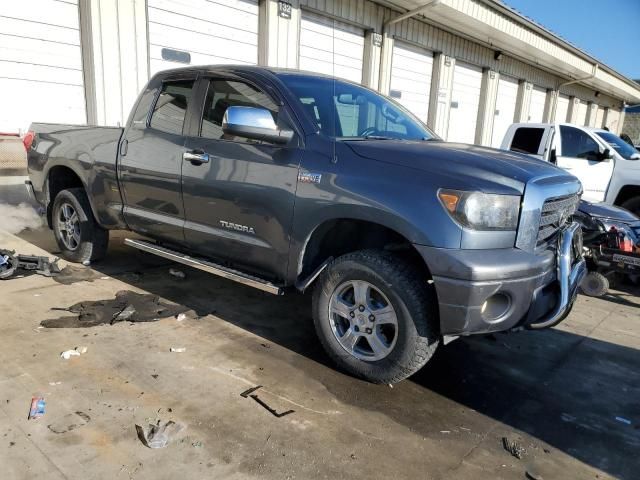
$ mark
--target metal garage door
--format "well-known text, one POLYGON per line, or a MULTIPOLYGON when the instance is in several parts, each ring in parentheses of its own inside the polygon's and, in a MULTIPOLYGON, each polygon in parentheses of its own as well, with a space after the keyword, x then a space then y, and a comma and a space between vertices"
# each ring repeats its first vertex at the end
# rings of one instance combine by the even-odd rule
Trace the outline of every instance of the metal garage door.
POLYGON ((393 51, 390 86, 390 95, 414 114, 426 124, 428 112, 433 64, 433 54, 425 50, 395 42, 393 51))
POLYGON ((604 107, 598 106, 597 109, 595 121, 595 127, 600 128, 603 126, 604 116, 604 107))
POLYGON ((531 95, 531 99, 529 113, 529 122, 536 123, 542 123, 543 121, 545 103, 546 99, 546 90, 538 87, 533 87, 531 95))
POLYGON ((161 70, 183 66, 187 64, 193 65, 214 64, 256 64, 258 55, 258 0, 148 0, 148 15, 150 66, 151 75, 161 70))
POLYGON ((562 123, 567 121, 568 110, 569 106, 569 97, 565 95, 560 94, 557 99, 556 111, 555 120, 557 122, 562 123))
POLYGON ((576 119, 574 123, 578 125, 582 126, 586 125, 587 105, 588 104, 584 101, 580 100, 578 105, 577 106, 577 112, 576 119))
POLYGON ((13 132, 26 129, 31 121, 81 124, 86 122, 85 98, 80 43, 78 6, 76 1, 62 2, 51 0, 25 0, 20 2, 10 1, 2 2, 0 21, 0 131, 13 132))
POLYGON ((481 87, 482 72, 480 68, 460 62, 455 64, 454 71, 450 113, 447 140, 453 142, 474 143, 481 87))
POLYGON ((364 31, 351 25, 339 22, 329 18, 303 11, 301 22, 300 39, 299 64, 300 69, 332 75, 356 82, 361 83, 362 79, 363 56, 364 50, 364 31))
POLYGON ((504 76, 500 76, 498 82, 494 121, 493 126, 491 146, 495 148, 499 148, 506 132, 508 128, 514 121, 518 89, 518 80, 504 76))

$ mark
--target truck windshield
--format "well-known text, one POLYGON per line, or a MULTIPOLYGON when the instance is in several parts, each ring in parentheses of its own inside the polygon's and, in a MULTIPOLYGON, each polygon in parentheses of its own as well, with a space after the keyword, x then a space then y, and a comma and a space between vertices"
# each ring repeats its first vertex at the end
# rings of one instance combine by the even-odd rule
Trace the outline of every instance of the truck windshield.
POLYGON ((282 73, 279 77, 298 99, 302 107, 315 122, 321 132, 333 138, 344 140, 374 139, 379 140, 393 139, 408 140, 431 140, 439 138, 410 113, 401 106, 389 99, 375 92, 355 84, 328 77, 319 77, 310 75, 282 73))
POLYGON ((611 132, 599 131, 595 133, 603 140, 607 143, 620 155, 627 160, 634 159, 638 158, 640 155, 638 151, 619 137, 611 132))

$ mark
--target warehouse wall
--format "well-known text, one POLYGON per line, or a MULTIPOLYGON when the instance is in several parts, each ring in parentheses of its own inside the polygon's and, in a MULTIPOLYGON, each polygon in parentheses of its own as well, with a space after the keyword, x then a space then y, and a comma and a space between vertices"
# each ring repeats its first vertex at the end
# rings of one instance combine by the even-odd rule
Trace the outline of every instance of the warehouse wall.
MULTIPOLYGON (((336 73, 346 61, 359 81, 386 94, 405 95, 397 100, 406 105, 414 104, 416 113, 443 137, 456 137, 463 121, 475 129, 466 140, 486 145, 495 144, 500 134, 492 128, 504 128, 505 118, 495 120, 499 114, 521 121, 547 121, 551 119, 555 99, 559 94, 561 104, 557 119, 592 125, 606 124, 615 131, 619 130, 621 101, 577 84, 557 89, 566 79, 533 65, 538 59, 532 58, 531 63, 506 55, 496 61, 494 50, 453 33, 429 21, 429 13, 384 28, 384 23, 400 13, 368 0, 292 0, 285 13, 276 0, 79 0, 79 30, 75 34, 82 39, 82 57, 69 64, 78 70, 73 87, 82 89, 86 106, 77 111, 73 121, 112 125, 124 122, 137 94, 152 73, 160 68, 185 66, 160 57, 164 47, 188 54, 188 64, 215 63, 257 63, 276 67, 299 68, 301 57, 318 56, 308 65, 320 67, 333 59, 336 73), (516 105, 497 104, 497 96, 509 82, 518 82, 516 105), (402 50, 418 64, 427 66, 428 72, 398 71, 401 56, 393 56, 402 50), (347 56, 329 51, 341 42, 363 52, 350 52, 347 56), (328 32, 334 36, 334 46, 325 41, 315 42, 328 32), (405 88, 405 92, 392 92, 392 82, 405 88), (411 85, 403 75, 411 76, 411 85)), ((24 113, 25 120, 67 121, 66 117, 40 107, 24 113)), ((24 0, 27 7, 52 3, 56 0, 24 0)), ((0 42, 8 27, 0 11, 0 42)), ((68 41, 79 51, 80 39, 68 41)))

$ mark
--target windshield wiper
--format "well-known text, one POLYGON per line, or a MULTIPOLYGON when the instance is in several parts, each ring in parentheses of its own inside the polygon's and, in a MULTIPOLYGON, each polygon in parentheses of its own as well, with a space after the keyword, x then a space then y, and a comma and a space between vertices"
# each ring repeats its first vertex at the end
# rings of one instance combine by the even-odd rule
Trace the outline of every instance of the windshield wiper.
POLYGON ((368 135, 361 138, 363 138, 369 140, 393 140, 394 138, 386 136, 376 135, 368 135))

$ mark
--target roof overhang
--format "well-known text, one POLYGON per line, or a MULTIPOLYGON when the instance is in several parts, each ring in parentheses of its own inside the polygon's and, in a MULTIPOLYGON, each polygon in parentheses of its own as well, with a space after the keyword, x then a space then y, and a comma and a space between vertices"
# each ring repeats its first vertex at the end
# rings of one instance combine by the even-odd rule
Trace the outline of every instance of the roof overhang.
MULTIPOLYGON (((440 0, 425 11, 425 17, 429 21, 455 31, 468 38, 551 72, 568 80, 581 79, 593 74, 595 65, 600 64, 594 77, 579 83, 601 92, 630 103, 640 103, 640 86, 559 37, 506 5, 498 0, 440 0)), ((430 3, 426 0, 381 0, 380 3, 405 11, 419 8, 422 4, 430 3)))

